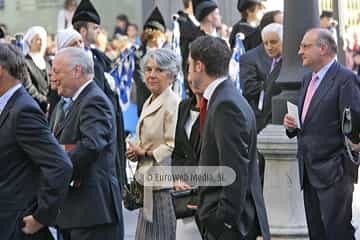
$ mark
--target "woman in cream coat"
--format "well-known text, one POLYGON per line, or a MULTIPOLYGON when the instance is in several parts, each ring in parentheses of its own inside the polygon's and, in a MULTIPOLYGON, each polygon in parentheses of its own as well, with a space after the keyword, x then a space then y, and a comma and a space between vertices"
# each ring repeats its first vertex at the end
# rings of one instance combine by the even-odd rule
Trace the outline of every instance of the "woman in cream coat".
MULTIPOLYGON (((137 128, 137 136, 140 142, 136 145, 130 143, 127 153, 127 157, 131 160, 138 161, 138 165, 137 170, 143 173, 152 166, 171 166, 171 157, 174 146, 175 131, 179 99, 170 87, 180 69, 180 60, 174 52, 168 49, 163 48, 149 51, 145 56, 143 62, 143 66, 145 82, 152 95, 145 101, 139 120, 137 128)), ((144 187, 144 208, 140 209, 136 233, 136 239, 141 240, 145 239, 150 240, 175 240, 176 226, 176 220, 170 194, 170 187, 155 187, 144 187)))

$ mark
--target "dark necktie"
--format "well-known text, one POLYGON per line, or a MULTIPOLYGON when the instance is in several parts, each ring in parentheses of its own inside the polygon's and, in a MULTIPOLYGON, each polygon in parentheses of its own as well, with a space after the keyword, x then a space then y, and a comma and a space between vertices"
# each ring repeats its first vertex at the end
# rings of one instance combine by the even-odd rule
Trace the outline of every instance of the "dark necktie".
POLYGON ((72 106, 72 101, 71 99, 67 99, 61 98, 60 102, 59 103, 59 107, 56 112, 54 128, 54 131, 57 131, 58 129, 64 121, 70 109, 71 104, 72 106))
POLYGON ((202 131, 205 123, 207 108, 207 104, 208 100, 207 99, 203 97, 201 100, 200 105, 200 114, 199 118, 200 122, 200 132, 202 131))

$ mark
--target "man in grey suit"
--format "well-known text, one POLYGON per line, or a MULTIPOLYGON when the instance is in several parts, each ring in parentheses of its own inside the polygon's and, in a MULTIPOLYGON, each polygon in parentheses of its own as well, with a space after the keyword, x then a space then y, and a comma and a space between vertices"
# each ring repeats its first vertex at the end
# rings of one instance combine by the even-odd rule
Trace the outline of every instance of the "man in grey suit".
POLYGON ((305 210, 310 240, 325 240, 353 239, 354 229, 351 224, 352 214, 353 183, 357 178, 358 167, 352 162, 347 154, 343 135, 341 131, 341 121, 344 108, 348 106, 359 113, 360 107, 360 82, 356 75, 336 62, 337 45, 330 31, 322 29, 311 29, 305 35, 300 45, 299 54, 302 58, 304 66, 313 71, 305 76, 300 91, 298 102, 300 121, 300 126, 297 125, 293 116, 286 114, 283 122, 289 137, 298 137, 298 154, 300 183, 303 190, 305 210))
POLYGON ((240 58, 240 78, 242 83, 243 89, 243 94, 249 103, 253 110, 255 114, 257 127, 257 131, 260 132, 264 127, 263 123, 265 117, 262 111, 258 109, 258 107, 261 91, 265 90, 265 82, 270 72, 272 60, 266 52, 263 43, 257 47, 249 51, 240 58))
POLYGON ((0 162, 1 166, 0 173, 0 239, 5 240, 23 240, 28 239, 45 240, 52 239, 45 226, 54 225, 61 204, 66 194, 72 171, 72 165, 69 159, 49 130, 44 114, 38 105, 26 91, 19 81, 22 77, 21 73, 25 74, 25 60, 21 53, 15 46, 7 44, 0 44, 0 162))
POLYGON ((63 232, 65 240, 79 240, 83 239, 100 240, 106 239, 111 240, 123 239, 123 227, 121 199, 121 193, 116 173, 115 161, 116 153, 116 127, 114 110, 108 98, 92 79, 94 74, 94 62, 83 49, 75 48, 64 48, 57 54, 53 62, 52 79, 57 85, 58 94, 63 97, 71 99, 71 105, 65 113, 65 120, 60 122, 60 126, 56 128, 54 133, 60 143, 64 144, 74 166, 74 171, 68 196, 56 222, 63 232))
POLYGON ((257 161, 256 146, 257 138, 254 114, 244 97, 237 92, 228 76, 228 64, 232 53, 224 41, 210 36, 203 36, 193 42, 190 49, 189 66, 189 77, 194 88, 204 90, 200 113, 200 127, 202 142, 199 164, 201 166, 226 166, 232 168, 236 174, 236 181, 228 186, 200 186, 199 190, 200 200, 197 216, 204 239, 211 240, 215 239, 238 240, 246 239, 255 240, 258 235, 262 235, 265 240, 270 238, 268 223, 262 194, 257 161))

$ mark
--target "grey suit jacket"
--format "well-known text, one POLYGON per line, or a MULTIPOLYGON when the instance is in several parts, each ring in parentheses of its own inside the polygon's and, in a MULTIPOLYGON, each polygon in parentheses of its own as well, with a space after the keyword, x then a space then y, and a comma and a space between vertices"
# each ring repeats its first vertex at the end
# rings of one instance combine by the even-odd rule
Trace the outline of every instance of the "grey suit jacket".
MULTIPOLYGON (((360 81, 356 75, 339 64, 335 62, 330 68, 314 94, 308 109, 305 120, 301 127, 294 132, 286 131, 289 137, 298 136, 298 152, 297 156, 299 161, 300 181, 301 186, 303 186, 305 168, 310 184, 316 188, 325 188, 340 180, 345 175, 350 175, 355 181, 357 177, 357 171, 358 167, 353 164, 346 153, 344 142, 344 137, 341 131, 341 124, 342 114, 345 107, 350 107, 356 111, 360 111, 360 81)), ((298 100, 299 112, 299 116, 301 116, 306 92, 311 79, 311 73, 304 77, 298 100)))
POLYGON ((258 104, 261 91, 266 89, 265 84, 267 78, 270 71, 272 61, 270 57, 266 53, 263 44, 249 51, 240 58, 240 77, 241 83, 243 87, 243 94, 249 103, 253 110, 255 114, 257 125, 258 132, 259 131, 264 121, 264 115, 258 108, 258 104))
POLYGON ((55 134, 61 144, 67 145, 74 144, 74 148, 68 153, 74 166, 73 180, 81 186, 69 188, 69 192, 57 221, 61 228, 69 228, 88 227, 100 224, 119 222, 122 224, 122 218, 121 193, 116 173, 115 159, 116 155, 116 131, 115 114, 110 102, 107 97, 94 81, 81 92, 79 96, 73 103, 62 125, 56 129, 55 134))
POLYGON ((200 220, 211 229, 221 228, 226 223, 231 225, 245 237, 253 225, 255 219, 258 219, 262 235, 265 240, 270 238, 268 222, 262 193, 257 160, 256 145, 257 137, 254 114, 244 97, 239 94, 234 88, 232 82, 228 79, 219 85, 216 89, 208 104, 208 108, 206 116, 205 125, 202 134, 202 143, 199 166, 227 166, 233 169, 236 174, 236 179, 234 183, 225 187, 200 187, 199 191, 200 197, 200 201, 198 213, 200 220))

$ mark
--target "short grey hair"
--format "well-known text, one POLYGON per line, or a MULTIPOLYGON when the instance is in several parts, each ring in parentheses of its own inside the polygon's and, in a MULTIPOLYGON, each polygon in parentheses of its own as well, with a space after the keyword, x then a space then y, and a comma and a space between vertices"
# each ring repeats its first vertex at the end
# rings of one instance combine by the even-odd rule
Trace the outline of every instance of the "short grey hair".
POLYGON ((333 57, 333 56, 337 55, 338 49, 337 44, 332 34, 329 30, 325 29, 316 29, 317 35, 317 46, 324 45, 328 46, 328 55, 333 57))
POLYGON ((68 60, 67 62, 71 67, 75 67, 76 65, 80 65, 82 73, 88 76, 94 74, 94 63, 87 52, 84 49, 80 48, 71 47, 67 48, 64 48, 59 51, 56 55, 62 55, 62 54, 66 55, 68 60))
POLYGON ((264 35, 267 33, 271 32, 276 33, 281 41, 282 43, 283 39, 283 25, 278 23, 272 23, 266 26, 265 26, 261 32, 262 40, 264 39, 264 35))
POLYGON ((167 48, 158 48, 160 49, 149 50, 145 56, 144 57, 142 63, 142 68, 144 69, 145 64, 151 59, 153 59, 156 63, 158 67, 159 68, 165 71, 169 71, 174 78, 174 79, 181 70, 181 58, 173 51, 167 48))

